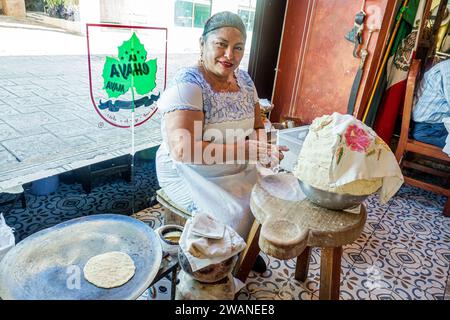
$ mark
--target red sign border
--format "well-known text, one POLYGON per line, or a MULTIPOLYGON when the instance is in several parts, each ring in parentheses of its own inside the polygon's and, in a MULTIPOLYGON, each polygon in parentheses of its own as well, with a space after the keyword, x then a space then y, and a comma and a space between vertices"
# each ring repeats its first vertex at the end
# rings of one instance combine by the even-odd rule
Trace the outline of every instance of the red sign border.
MULTIPOLYGON (((166 87, 167 75, 167 57, 168 35, 168 29, 160 27, 134 26, 127 25, 109 24, 97 24, 87 23, 86 26, 87 52, 88 50, 89 86, 91 100, 94 106, 96 111, 103 120, 112 125, 116 127, 125 128, 129 128, 132 126, 122 126, 108 120, 98 109, 93 97, 92 86, 91 56, 90 52, 89 35, 89 27, 103 27, 125 29, 138 29, 157 30, 161 30, 165 31, 166 35, 165 52, 165 62, 164 85, 164 91, 166 87)), ((134 126, 139 126, 147 121, 154 115, 157 110, 157 107, 149 117, 138 123, 134 126)))

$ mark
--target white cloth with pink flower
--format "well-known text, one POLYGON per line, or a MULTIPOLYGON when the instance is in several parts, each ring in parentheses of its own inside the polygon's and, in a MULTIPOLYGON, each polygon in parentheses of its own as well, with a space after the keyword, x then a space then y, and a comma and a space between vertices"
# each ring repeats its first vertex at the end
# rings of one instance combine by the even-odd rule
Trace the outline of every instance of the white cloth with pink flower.
POLYGON ((379 191, 381 203, 386 203, 399 189, 403 183, 403 175, 394 155, 388 146, 377 135, 373 130, 352 116, 335 113, 315 119, 311 125, 298 159, 298 163, 294 173, 299 179, 319 189, 343 194, 366 195, 379 191))

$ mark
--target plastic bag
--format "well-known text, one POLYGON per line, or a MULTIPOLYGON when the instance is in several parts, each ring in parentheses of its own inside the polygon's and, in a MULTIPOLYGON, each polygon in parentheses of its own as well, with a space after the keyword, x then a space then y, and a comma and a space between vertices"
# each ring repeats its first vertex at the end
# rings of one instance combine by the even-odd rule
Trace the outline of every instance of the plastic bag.
POLYGON ((13 232, 13 228, 9 227, 6 223, 5 218, 4 220, 3 214, 0 214, 0 262, 2 259, 6 254, 15 244, 15 240, 13 232))

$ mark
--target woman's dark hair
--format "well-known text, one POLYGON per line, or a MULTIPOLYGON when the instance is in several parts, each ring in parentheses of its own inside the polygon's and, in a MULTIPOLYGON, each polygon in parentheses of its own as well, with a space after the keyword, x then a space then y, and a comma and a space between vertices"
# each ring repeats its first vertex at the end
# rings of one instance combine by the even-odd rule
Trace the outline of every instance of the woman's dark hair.
POLYGON ((215 14, 208 19, 205 24, 203 32, 202 37, 204 37, 209 33, 215 30, 225 27, 233 27, 239 30, 242 34, 245 39, 246 37, 246 28, 240 16, 234 13, 227 11, 223 11, 225 12, 220 12, 215 14))

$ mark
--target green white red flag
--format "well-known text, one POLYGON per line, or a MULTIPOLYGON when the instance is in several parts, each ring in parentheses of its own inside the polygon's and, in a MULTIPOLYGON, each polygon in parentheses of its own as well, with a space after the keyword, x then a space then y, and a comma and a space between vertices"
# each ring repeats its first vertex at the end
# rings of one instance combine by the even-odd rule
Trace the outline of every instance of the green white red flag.
POLYGON ((407 79, 411 63, 415 55, 418 45, 418 34, 425 7, 426 0, 410 0, 404 12, 400 27, 395 39, 386 68, 385 76, 386 88, 383 94, 382 102, 377 111, 374 129, 381 138, 388 144, 389 144, 394 131, 397 118, 403 106, 407 79))

